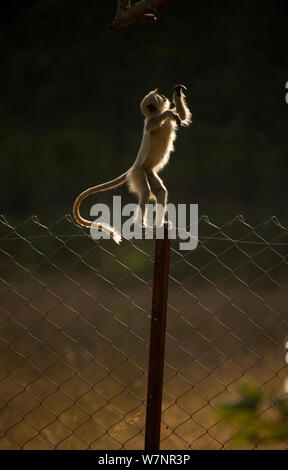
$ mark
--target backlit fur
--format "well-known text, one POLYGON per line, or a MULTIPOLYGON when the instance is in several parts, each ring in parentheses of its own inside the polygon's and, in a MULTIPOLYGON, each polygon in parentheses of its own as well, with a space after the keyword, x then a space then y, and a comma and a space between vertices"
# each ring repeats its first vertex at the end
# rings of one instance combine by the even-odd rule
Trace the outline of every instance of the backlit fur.
MULTIPOLYGON (((135 161, 133 165, 127 172, 115 179, 106 183, 92 187, 80 194, 74 204, 73 213, 76 220, 79 224, 91 228, 92 222, 82 218, 79 212, 79 208, 81 203, 88 195, 107 190, 121 185, 126 181, 131 191, 137 194, 139 201, 139 209, 136 222, 146 225, 146 206, 151 198, 155 199, 161 209, 157 212, 155 224, 158 226, 164 224, 168 194, 163 182, 158 175, 158 172, 163 169, 168 162, 171 153, 174 149, 174 143, 176 136, 176 129, 178 125, 189 126, 193 117, 187 106, 183 92, 186 88, 182 85, 174 86, 173 101, 174 105, 171 110, 171 103, 164 95, 160 94, 158 89, 153 90, 146 95, 141 102, 140 107, 141 111, 144 116, 144 125, 142 141, 135 161)), ((121 238, 120 234, 112 227, 102 224, 98 224, 99 228, 110 234, 113 239, 119 244, 121 238)))

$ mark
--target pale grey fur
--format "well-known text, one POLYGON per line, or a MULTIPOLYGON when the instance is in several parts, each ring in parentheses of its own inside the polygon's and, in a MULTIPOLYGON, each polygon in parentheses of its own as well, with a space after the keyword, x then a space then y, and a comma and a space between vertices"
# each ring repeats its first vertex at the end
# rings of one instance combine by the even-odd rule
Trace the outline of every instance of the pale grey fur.
MULTIPOLYGON (((168 192, 158 174, 168 162, 171 153, 174 149, 174 143, 176 136, 176 131, 177 125, 187 126, 191 123, 192 115, 187 106, 183 92, 187 88, 182 85, 176 85, 174 88, 173 99, 175 106, 170 110, 170 101, 165 97, 159 93, 158 89, 153 90, 145 96, 141 103, 140 108, 145 118, 143 134, 141 145, 134 164, 128 171, 119 177, 109 182, 88 189, 79 195, 74 204, 73 213, 76 220, 79 224, 91 228, 92 222, 82 218, 79 212, 79 208, 81 203, 88 195, 107 190, 120 185, 127 181, 131 191, 137 194, 139 201, 139 208, 136 221, 138 223, 146 224, 146 206, 151 198, 155 199, 161 209, 157 211, 155 223, 158 226, 164 223, 167 202, 168 192)), ((110 234, 115 241, 119 243, 121 239, 121 235, 112 227, 102 224, 98 224, 99 228, 110 234)))

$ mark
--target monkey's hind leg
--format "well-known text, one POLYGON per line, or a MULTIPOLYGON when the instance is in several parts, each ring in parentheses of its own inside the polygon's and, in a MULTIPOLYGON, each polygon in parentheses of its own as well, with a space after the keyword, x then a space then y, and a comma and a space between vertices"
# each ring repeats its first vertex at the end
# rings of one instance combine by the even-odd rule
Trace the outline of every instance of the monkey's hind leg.
POLYGON ((158 175, 159 174, 150 171, 147 175, 150 186, 152 192, 155 196, 157 204, 156 216, 155 223, 156 227, 162 226, 164 224, 166 211, 167 202, 168 196, 168 192, 162 181, 158 175))
POLYGON ((147 219, 147 209, 146 205, 149 203, 150 197, 151 192, 150 187, 145 170, 141 168, 142 169, 132 170, 130 173, 128 179, 129 186, 131 191, 137 193, 139 200, 138 205, 138 209, 135 218, 135 223, 141 225, 146 226, 147 219))

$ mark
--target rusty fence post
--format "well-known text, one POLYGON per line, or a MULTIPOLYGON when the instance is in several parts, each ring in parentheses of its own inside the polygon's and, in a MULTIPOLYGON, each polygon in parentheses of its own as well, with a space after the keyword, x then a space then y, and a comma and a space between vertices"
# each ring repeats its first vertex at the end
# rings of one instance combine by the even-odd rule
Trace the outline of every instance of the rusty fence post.
POLYGON ((151 328, 150 333, 150 345, 148 379, 145 437, 145 450, 158 450, 160 445, 161 412, 162 406, 162 396, 165 346, 166 324, 169 266, 170 242, 168 235, 168 227, 165 223, 164 232, 164 239, 156 239, 155 244, 154 269, 152 303, 151 328))

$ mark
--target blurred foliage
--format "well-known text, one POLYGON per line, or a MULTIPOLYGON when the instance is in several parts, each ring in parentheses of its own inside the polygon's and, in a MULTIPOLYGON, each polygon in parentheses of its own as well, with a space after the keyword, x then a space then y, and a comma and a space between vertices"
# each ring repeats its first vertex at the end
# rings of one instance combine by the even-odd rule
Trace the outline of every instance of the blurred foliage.
POLYGON ((275 409, 276 415, 273 420, 269 420, 261 418, 260 411, 265 397, 263 392, 257 387, 250 384, 245 384, 241 390, 240 401, 223 404, 219 409, 219 413, 222 418, 226 419, 234 425, 239 431, 234 440, 236 444, 244 444, 248 442, 263 443, 269 443, 281 440, 288 440, 288 399, 287 394, 280 398, 275 399, 275 409))
MULTIPOLYGON (((288 57, 284 47, 287 37, 287 3, 280 1, 265 3, 255 0, 238 4, 226 1, 219 3, 211 0, 196 3, 189 0, 175 2, 159 11, 157 27, 137 23, 120 34, 107 28, 115 14, 116 0, 108 0, 100 4, 94 0, 40 0, 28 1, 12 0, 1 7, 0 30, 2 72, 0 78, 0 181, 1 212, 21 217, 34 213, 53 219, 71 210, 74 197, 85 188, 112 178, 127 169, 135 159, 141 139, 143 121, 139 108, 140 101, 146 92, 158 85, 164 93, 171 95, 173 84, 183 81, 188 87, 187 99, 194 115, 194 124, 188 129, 180 129, 175 151, 163 175, 169 189, 169 201, 177 203, 200 203, 200 213, 208 212, 214 217, 227 218, 241 212, 248 217, 256 213, 259 217, 286 214, 287 126, 288 107, 285 101, 285 84, 288 78, 288 57)), ((101 202, 111 201, 111 193, 101 195, 101 202)), ((94 202, 100 198, 90 198, 83 212, 94 202)), ((117 192, 127 198, 127 189, 121 189, 117 192)))

